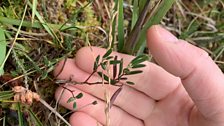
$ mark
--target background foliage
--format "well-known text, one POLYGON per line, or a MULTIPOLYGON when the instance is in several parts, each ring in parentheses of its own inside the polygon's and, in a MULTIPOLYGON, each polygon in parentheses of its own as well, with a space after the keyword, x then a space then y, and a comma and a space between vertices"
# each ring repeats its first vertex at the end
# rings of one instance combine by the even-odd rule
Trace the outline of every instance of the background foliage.
POLYGON ((207 51, 224 72, 224 2, 221 0, 161 0, 152 0, 147 4, 148 0, 116 0, 112 1, 98 0, 91 1, 85 0, 58 0, 56 3, 55 0, 2 0, 0 3, 0 72, 3 76, 0 77, 0 112, 1 124, 10 126, 19 125, 35 125, 39 126, 43 125, 54 126, 57 124, 65 125, 65 122, 52 114, 52 110, 49 106, 56 109, 56 112, 60 113, 67 120, 69 116, 69 112, 65 109, 57 105, 56 101, 53 100, 54 92, 57 86, 55 79, 52 75, 52 70, 58 61, 67 57, 74 57, 78 49, 82 47, 91 45, 105 48, 112 47, 114 51, 118 51, 136 55, 140 55, 149 52, 145 45, 144 33, 150 25, 159 23, 164 27, 169 30, 179 38, 184 39, 193 44, 207 51), (14 103, 12 99, 13 95, 11 88, 16 85, 20 85, 38 93, 44 101, 50 105, 35 102, 30 106, 18 103, 14 103), (140 28, 134 25, 139 23, 140 28), (143 11, 145 7, 147 11, 143 11))

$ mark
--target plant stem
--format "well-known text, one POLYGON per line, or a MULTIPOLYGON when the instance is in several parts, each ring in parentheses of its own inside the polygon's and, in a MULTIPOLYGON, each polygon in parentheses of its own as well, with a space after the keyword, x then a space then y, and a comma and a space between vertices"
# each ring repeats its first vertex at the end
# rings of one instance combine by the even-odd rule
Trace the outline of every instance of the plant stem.
POLYGON ((161 1, 158 6, 158 7, 154 8, 157 9, 152 13, 154 14, 150 14, 150 19, 148 19, 144 25, 144 26, 141 30, 140 32, 139 30, 139 36, 137 40, 136 42, 135 40, 135 46, 133 47, 131 52, 133 53, 139 50, 140 47, 142 46, 146 39, 146 33, 147 29, 151 27, 152 25, 159 24, 162 19, 166 14, 176 0, 161 0, 161 1))
POLYGON ((144 8, 141 13, 133 29, 129 35, 128 36, 130 37, 128 37, 124 47, 123 52, 130 54, 134 53, 132 51, 135 46, 140 35, 141 34, 139 34, 144 24, 145 19, 148 13, 150 6, 150 0, 147 0, 146 4, 145 4, 144 8))
MULTIPOLYGON (((89 79, 93 76, 94 73, 96 73, 96 70, 94 70, 90 75, 83 83, 87 83, 89 79)), ((97 69, 99 66, 98 64, 97 69)))

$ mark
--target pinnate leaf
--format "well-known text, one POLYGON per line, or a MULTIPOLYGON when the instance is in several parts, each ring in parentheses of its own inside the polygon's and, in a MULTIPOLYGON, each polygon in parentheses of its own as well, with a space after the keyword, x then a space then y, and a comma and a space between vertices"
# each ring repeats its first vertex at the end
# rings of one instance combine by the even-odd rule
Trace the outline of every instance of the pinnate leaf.
POLYGON ((108 57, 112 52, 112 49, 108 49, 107 51, 103 56, 104 59, 108 57))
POLYGON ((96 71, 97 68, 99 63, 100 56, 99 54, 96 58, 95 63, 94 61, 94 66, 93 70, 96 71))
POLYGON ((75 101, 73 104, 73 109, 76 109, 77 105, 77 103, 75 101))
POLYGON ((130 71, 126 73, 126 75, 130 75, 142 73, 144 71, 140 70, 136 70, 134 71, 130 71))
POLYGON ((99 76, 103 78, 105 80, 109 82, 109 77, 101 72, 97 72, 99 76))
POLYGON ((131 67, 133 68, 142 68, 146 66, 145 64, 136 64, 131 67))
POLYGON ((114 85, 118 82, 116 80, 112 79, 111 79, 106 75, 101 72, 97 72, 99 76, 103 78, 103 79, 109 83, 110 80, 110 84, 114 85))
POLYGON ((75 98, 74 97, 70 97, 67 101, 67 103, 69 103, 75 101, 75 98))
POLYGON ((122 74, 123 68, 123 59, 119 60, 121 61, 119 65, 119 72, 118 76, 120 76, 122 74))
POLYGON ((78 99, 82 98, 83 97, 83 93, 79 93, 76 97, 78 99))
POLYGON ((130 64, 133 66, 137 64, 139 64, 143 62, 148 60, 149 59, 148 55, 142 54, 144 55, 140 55, 136 57, 132 60, 130 64))
POLYGON ((134 85, 135 83, 130 81, 126 81, 126 83, 130 85, 134 85))
POLYGON ((107 62, 104 62, 100 64, 102 69, 105 70, 106 70, 107 67, 106 66, 107 62))

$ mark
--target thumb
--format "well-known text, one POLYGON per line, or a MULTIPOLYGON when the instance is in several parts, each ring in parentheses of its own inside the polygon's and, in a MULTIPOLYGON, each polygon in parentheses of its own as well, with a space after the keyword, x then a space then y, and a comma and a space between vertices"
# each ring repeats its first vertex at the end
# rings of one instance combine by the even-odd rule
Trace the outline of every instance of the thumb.
POLYGON ((169 32, 157 25, 151 27, 148 31, 147 36, 147 43, 150 51, 154 57, 157 62, 166 70, 176 76, 180 77, 182 81, 183 85, 197 107, 197 108, 203 116, 210 119, 218 118, 220 119, 224 117, 224 99, 223 101, 224 93, 224 78, 223 74, 216 64, 212 60, 205 51, 190 44, 182 40, 179 40, 169 32))

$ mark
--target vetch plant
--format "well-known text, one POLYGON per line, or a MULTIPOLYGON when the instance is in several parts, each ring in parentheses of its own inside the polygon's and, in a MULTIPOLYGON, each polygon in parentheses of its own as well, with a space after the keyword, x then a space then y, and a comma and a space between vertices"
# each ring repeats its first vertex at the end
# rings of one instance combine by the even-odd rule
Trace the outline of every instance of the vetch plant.
MULTIPOLYGON (((116 56, 112 56, 112 49, 108 49, 106 53, 102 56, 98 55, 95 60, 93 65, 93 69, 92 73, 88 76, 86 80, 82 82, 80 82, 69 80, 58 80, 55 82, 60 84, 64 83, 67 83, 76 85, 79 84, 95 85, 98 84, 106 84, 119 87, 117 91, 111 96, 110 103, 110 108, 118 95, 122 90, 122 86, 126 84, 129 85, 134 85, 135 83, 131 81, 129 81, 127 76, 139 74, 143 72, 144 71, 138 69, 141 68, 145 67, 145 64, 143 62, 147 61, 149 59, 148 56, 148 55, 143 54, 136 57, 125 67, 123 61, 123 59, 118 59, 118 57, 116 56), (102 81, 99 81, 91 82, 90 79, 96 72, 101 78, 102 76, 102 81), (112 74, 111 76, 106 72, 103 71, 107 71, 112 65, 112 74), (103 70, 98 70, 101 69, 103 70)), ((73 102, 73 109, 77 109, 77 105, 76 100, 82 98, 84 94, 80 93, 76 95, 73 94, 74 91, 71 90, 63 86, 64 89, 69 91, 73 95, 67 101, 67 103, 69 103, 73 102)), ((96 104, 96 101, 94 101, 93 104, 96 104)))

